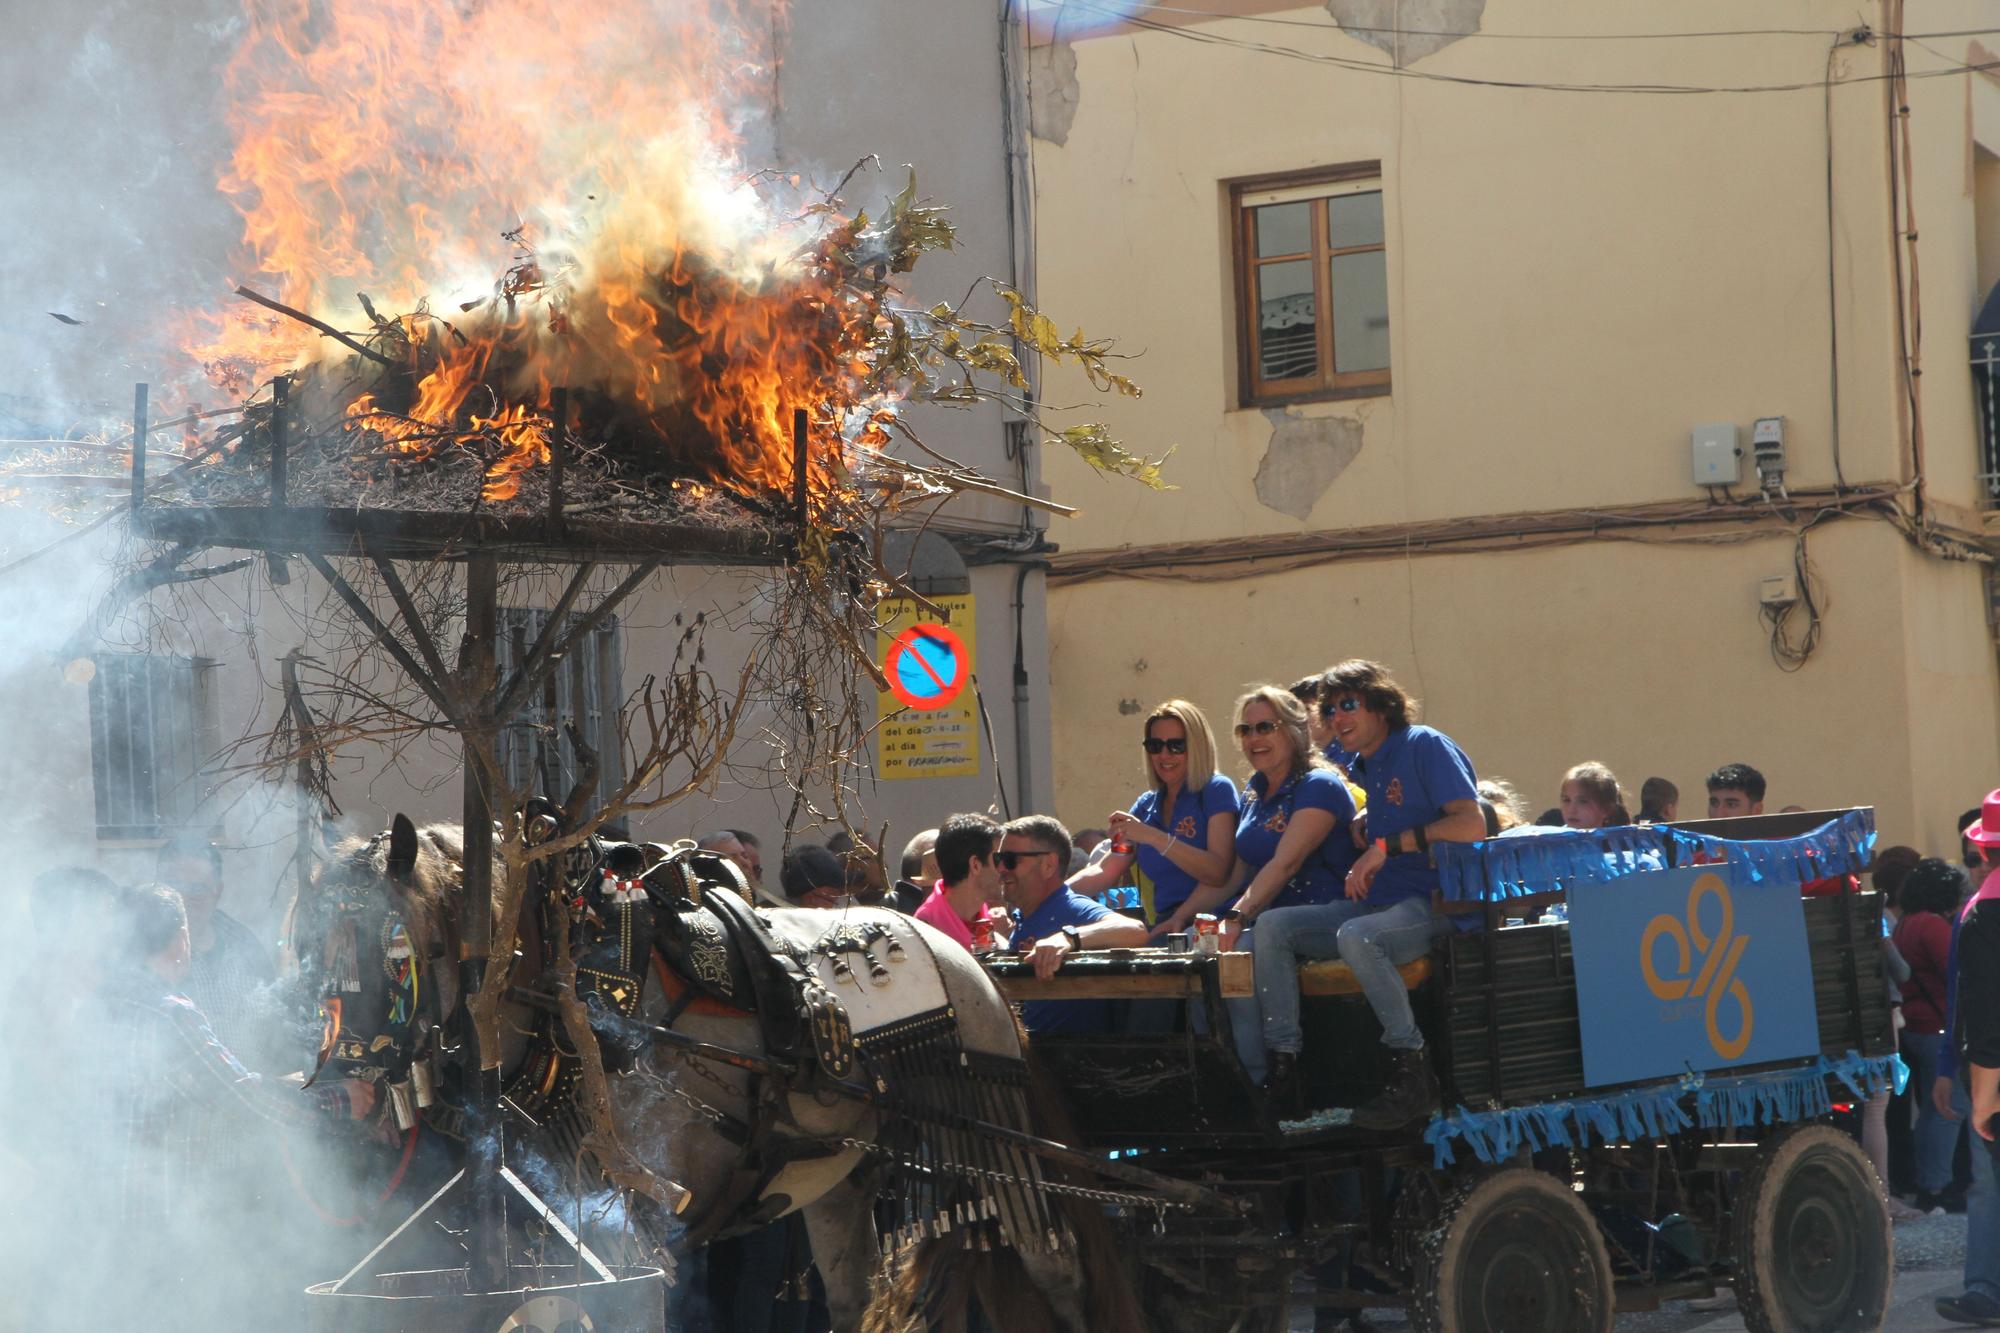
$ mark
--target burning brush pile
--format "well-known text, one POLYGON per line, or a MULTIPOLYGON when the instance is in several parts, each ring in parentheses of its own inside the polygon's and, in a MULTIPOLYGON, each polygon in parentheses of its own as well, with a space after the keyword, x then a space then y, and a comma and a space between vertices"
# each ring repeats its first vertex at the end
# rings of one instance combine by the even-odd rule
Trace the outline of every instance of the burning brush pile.
MULTIPOLYGON (((224 312, 194 320, 183 343, 243 416, 183 446, 204 460, 163 503, 265 504, 274 411, 282 412, 290 505, 545 514, 559 473, 558 512, 640 521, 812 517, 837 527, 961 489, 999 489, 914 436, 906 404, 1024 403, 1023 353, 1074 362, 1101 392, 1136 394, 1104 342, 1062 334, 1012 290, 989 283, 958 304, 905 307, 900 286, 926 253, 952 247, 953 227, 910 179, 873 217, 842 202, 846 186, 880 179, 857 168, 831 189, 743 167, 771 94, 771 13, 747 0, 614 0, 581 8, 546 0, 386 0, 320 6, 255 0, 224 88, 236 149, 220 185, 243 214, 246 280, 224 312)), ((1126 453, 1100 426, 1051 433, 1099 466, 1161 485, 1156 462, 1126 453)))

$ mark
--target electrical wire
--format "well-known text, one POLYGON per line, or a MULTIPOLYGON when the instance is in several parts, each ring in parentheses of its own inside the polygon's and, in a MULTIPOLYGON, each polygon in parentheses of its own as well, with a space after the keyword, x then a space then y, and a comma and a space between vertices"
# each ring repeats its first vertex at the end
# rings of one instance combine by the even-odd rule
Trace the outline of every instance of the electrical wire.
POLYGON ((1777 605, 1765 605, 1760 610, 1760 617, 1769 631, 1771 655, 1780 670, 1790 673, 1800 671, 1818 647, 1822 628, 1821 603, 1824 597, 1823 587, 1809 553, 1807 536, 1811 528, 1827 516, 1823 511, 1801 525, 1794 534, 1794 576, 1798 591, 1798 600, 1777 605), (1804 611, 1804 626, 1795 637, 1791 622, 1796 611, 1804 611))
MULTIPOLYGON (((1291 19, 1271 15, 1243 14, 1139 0, 1125 0, 1116 10, 1143 10, 1191 18, 1397 37, 1420 36, 1471 40, 1580 41, 1604 42, 1779 37, 1848 38, 1857 28, 1763 28, 1621 33, 1533 33, 1411 28, 1355 24, 1336 20, 1291 19)), ((2000 27, 1899 35, 1895 40, 1917 40, 2000 35, 2000 27)), ((1061 0, 1055 22, 1061 23, 1061 12, 1073 4, 1086 8, 1094 7, 1077 0, 1061 0)))
POLYGON ((1846 489, 1841 450, 1839 336, 1836 266, 1834 166, 1834 143, 1832 105, 1834 58, 1843 47, 1856 44, 1844 35, 1830 46, 1827 53, 1823 86, 1823 112, 1825 171, 1826 286, 1829 348, 1828 359, 1829 425, 1832 462, 1837 491, 1846 489))
POLYGON ((1836 36, 1835 30, 1773 28, 1678 32, 1612 33, 1565 33, 1549 34, 1387 27, 1302 19, 1291 19, 1268 15, 1236 14, 1181 5, 1151 3, 1146 0, 1130 0, 1125 7, 1195 18, 1238 21, 1258 24, 1394 36, 1427 36, 1469 39, 1555 41, 1678 40, 1741 37, 1790 36, 1836 36))
MULTIPOLYGON (((1195 42, 1286 58, 1360 73, 1456 85, 1526 91, 1645 95, 1718 95, 1784 93, 1821 89, 1821 80, 1753 85, 1719 85, 1576 83, 1501 79, 1448 74, 1433 70, 1422 70, 1243 39, 1138 17, 1088 0, 1066 0, 1066 4, 1119 20, 1140 29, 1195 42)), ((1842 85, 1941 77, 1970 72, 2000 70, 2000 59, 1924 71, 1862 75, 1838 81, 1842 85)))

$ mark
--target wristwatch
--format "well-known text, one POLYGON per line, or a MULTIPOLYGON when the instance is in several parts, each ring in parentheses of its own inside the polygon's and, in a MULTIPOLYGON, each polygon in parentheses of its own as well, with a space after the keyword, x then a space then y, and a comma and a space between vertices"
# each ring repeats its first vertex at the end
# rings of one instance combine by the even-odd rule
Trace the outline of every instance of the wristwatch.
POLYGON ((1072 950, 1082 950, 1082 945, 1080 934, 1076 927, 1072 925, 1063 925, 1059 932, 1067 939, 1072 950))

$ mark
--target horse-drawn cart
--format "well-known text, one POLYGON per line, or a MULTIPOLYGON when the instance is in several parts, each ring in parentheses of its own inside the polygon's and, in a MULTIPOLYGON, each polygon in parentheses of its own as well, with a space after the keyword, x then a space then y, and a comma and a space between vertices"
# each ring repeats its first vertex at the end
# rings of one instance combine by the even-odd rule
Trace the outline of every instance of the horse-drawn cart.
MULTIPOLYGON (((1121 1218, 1151 1323, 1158 1329, 1279 1329, 1300 1303, 1336 1310, 1404 1305, 1422 1330, 1608 1330, 1616 1314, 1733 1285, 1749 1327, 1779 1333, 1830 1333, 1879 1327, 1893 1278, 1892 1245, 1881 1188, 1865 1155, 1832 1116, 1900 1078, 1881 967, 1881 902, 1844 880, 1867 864, 1874 840, 1871 811, 1527 837, 1441 850, 1442 910, 1485 927, 1446 933, 1429 957, 1402 969, 1444 1086, 1444 1113, 1396 1133, 1356 1129, 1344 1112, 1379 1088, 1388 1063, 1377 1023, 1345 965, 1329 961, 1301 966, 1309 1118, 1280 1124, 1246 1075, 1230 1041, 1224 991, 1243 985, 1227 960, 1126 950, 1074 957, 1055 980, 1068 996, 1188 993, 1209 1020, 1174 1035, 1047 1035, 1033 1047, 1064 1093, 1082 1145, 1232 1198, 1240 1210, 1130 1211, 1121 1218)), ((1038 991, 1019 960, 988 965, 1015 997, 1038 991)))

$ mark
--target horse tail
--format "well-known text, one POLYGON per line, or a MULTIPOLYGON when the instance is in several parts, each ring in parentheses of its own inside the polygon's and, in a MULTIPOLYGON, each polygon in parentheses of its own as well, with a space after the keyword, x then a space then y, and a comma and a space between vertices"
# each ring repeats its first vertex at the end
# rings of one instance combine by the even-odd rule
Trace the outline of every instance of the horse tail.
POLYGON ((923 1333, 931 1329, 963 1329, 974 1302, 986 1313, 988 1325, 1008 1333, 1063 1333, 1062 1322, 1044 1298, 1017 1254, 1010 1250, 972 1251, 957 1237, 928 1240, 900 1261, 888 1260, 878 1293, 864 1313, 860 1333, 923 1333))

